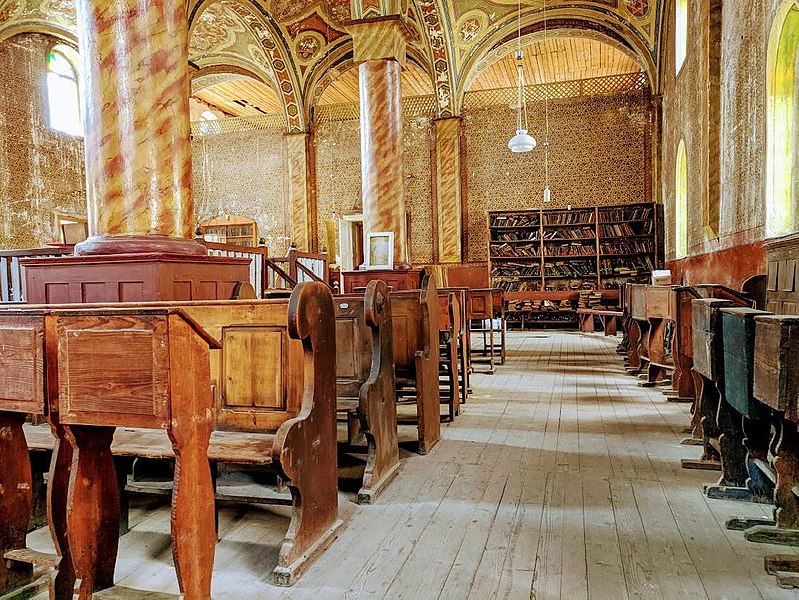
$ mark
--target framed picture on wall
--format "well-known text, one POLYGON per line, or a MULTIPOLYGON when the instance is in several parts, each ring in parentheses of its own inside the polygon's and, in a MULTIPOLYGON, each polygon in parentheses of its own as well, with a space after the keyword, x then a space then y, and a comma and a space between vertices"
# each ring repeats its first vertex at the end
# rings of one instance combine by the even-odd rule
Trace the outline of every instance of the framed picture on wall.
POLYGON ((389 270, 393 269, 394 247, 394 232, 367 233, 366 248, 366 268, 369 270, 389 270))

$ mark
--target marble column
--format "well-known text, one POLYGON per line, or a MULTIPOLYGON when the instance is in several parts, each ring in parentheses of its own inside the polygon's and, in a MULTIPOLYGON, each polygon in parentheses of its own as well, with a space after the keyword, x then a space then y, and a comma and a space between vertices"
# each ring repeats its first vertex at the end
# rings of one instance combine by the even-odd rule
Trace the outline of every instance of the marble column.
POLYGON ((354 59, 359 65, 360 122, 361 150, 362 192, 364 223, 364 233, 394 232, 394 269, 406 269, 410 267, 407 232, 405 201, 404 157, 400 75, 406 59, 406 28, 401 18, 384 18, 376 21, 365 20, 351 25, 354 44, 354 59))
POLYGON ((317 246, 316 225, 316 204, 313 166, 314 162, 312 154, 313 147, 311 135, 306 133, 293 133, 284 135, 285 159, 286 168, 284 172, 285 182, 285 195, 291 211, 291 231, 292 241, 300 251, 314 252, 317 246))
POLYGON ((188 37, 186 2, 181 0, 77 0, 80 47, 84 65, 85 104, 84 111, 89 230, 90 238, 76 248, 76 254, 108 254, 150 252, 197 255, 206 254, 204 247, 190 239, 194 218, 191 194, 191 154, 189 112, 188 37))
POLYGON ((401 65, 396 61, 389 59, 378 59, 362 63, 359 68, 360 88, 361 157, 364 234, 375 232, 394 232, 394 268, 408 267, 409 262, 406 227, 403 132, 400 86, 401 65))
POLYGON ((462 165, 461 158, 462 146, 461 129, 463 120, 459 117, 437 119, 434 122, 435 147, 434 152, 434 190, 438 263, 460 263, 462 259, 463 208, 462 195, 462 165))

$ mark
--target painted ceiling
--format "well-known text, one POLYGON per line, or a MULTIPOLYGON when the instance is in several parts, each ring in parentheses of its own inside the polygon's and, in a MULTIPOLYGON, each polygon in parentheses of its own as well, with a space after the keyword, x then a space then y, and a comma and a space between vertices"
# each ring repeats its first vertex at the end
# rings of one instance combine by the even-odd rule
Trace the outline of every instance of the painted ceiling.
MULTIPOLYGON (((198 76, 224 72, 250 76, 270 85, 277 93, 286 115, 288 130, 304 130, 311 105, 324 97, 324 90, 351 68, 352 42, 346 26, 351 17, 370 18, 385 15, 399 15, 409 27, 409 60, 431 79, 440 117, 458 113, 465 92, 480 74, 507 55, 517 36, 517 0, 189 0, 190 60, 198 76)), ((527 44, 542 38, 546 11, 548 35, 556 38, 560 32, 602 40, 636 59, 656 87, 663 0, 521 0, 521 33, 527 44)), ((0 40, 23 31, 42 31, 73 40, 76 36, 74 0, 0 0, 0 40)))

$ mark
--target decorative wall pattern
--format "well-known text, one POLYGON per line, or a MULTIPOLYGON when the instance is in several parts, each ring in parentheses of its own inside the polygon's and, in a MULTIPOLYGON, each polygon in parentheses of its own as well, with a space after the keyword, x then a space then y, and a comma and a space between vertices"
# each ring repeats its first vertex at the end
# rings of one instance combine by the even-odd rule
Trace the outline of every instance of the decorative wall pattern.
MULTIPOLYGON (((325 224, 334 214, 339 215, 361 211, 360 124, 357 120, 324 123, 318 126, 315 133, 318 222, 318 231, 324 236, 325 224)), ((406 210, 410 215, 411 233, 410 255, 412 264, 423 264, 433 262, 431 163, 432 130, 430 120, 425 117, 403 119, 404 145, 405 198, 406 210)), ((324 239, 320 239, 320 248, 325 245, 324 239)))
POLYGON ((0 62, 3 72, 0 82, 0 248, 7 249, 38 247, 57 240, 55 228, 55 213, 76 216, 86 216, 86 194, 82 140, 51 131, 48 126, 45 75, 46 56, 56 39, 40 34, 23 34, 0 43, 0 62))
MULTIPOLYGON (((647 194, 647 182, 650 177, 649 149, 646 144, 650 127, 650 103, 647 94, 632 94, 550 102, 550 154, 549 169, 552 200, 549 208, 620 204, 653 200, 647 194)), ((487 261, 487 210, 543 208, 544 170, 544 108, 541 102, 530 106, 530 130, 540 145, 530 154, 512 155, 505 146, 516 127, 515 114, 510 108, 502 106, 464 111, 466 142, 466 170, 468 181, 468 262, 487 261)))
POLYGON ((284 256, 290 241, 290 208, 284 198, 284 155, 282 131, 255 131, 199 137, 193 141, 193 191, 197 223, 222 215, 238 215, 251 218, 258 224, 258 236, 265 239, 271 255, 284 256))

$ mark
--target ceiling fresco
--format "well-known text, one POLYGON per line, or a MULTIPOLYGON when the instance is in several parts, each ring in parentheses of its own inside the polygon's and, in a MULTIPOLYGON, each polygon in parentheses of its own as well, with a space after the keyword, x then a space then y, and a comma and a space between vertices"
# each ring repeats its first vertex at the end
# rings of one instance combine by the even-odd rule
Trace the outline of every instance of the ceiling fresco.
MULTIPOLYGON (((507 53, 507 47, 514 43, 517 29, 517 0, 189 0, 190 60, 200 74, 226 70, 248 74, 272 86, 281 98, 289 131, 304 131, 310 107, 336 75, 352 65, 352 42, 347 28, 350 19, 397 15, 409 26, 409 59, 431 77, 440 117, 457 114, 468 86, 493 58, 507 53)), ((590 37, 603 37, 612 45, 625 48, 637 57, 655 87, 658 83, 658 62, 663 0, 545 0, 522 0, 521 26, 524 37, 540 36, 545 6, 550 35, 557 36, 557 30, 583 31, 590 37)), ((43 31, 74 41, 76 34, 74 0, 0 0, 0 39, 25 31, 43 31)))

